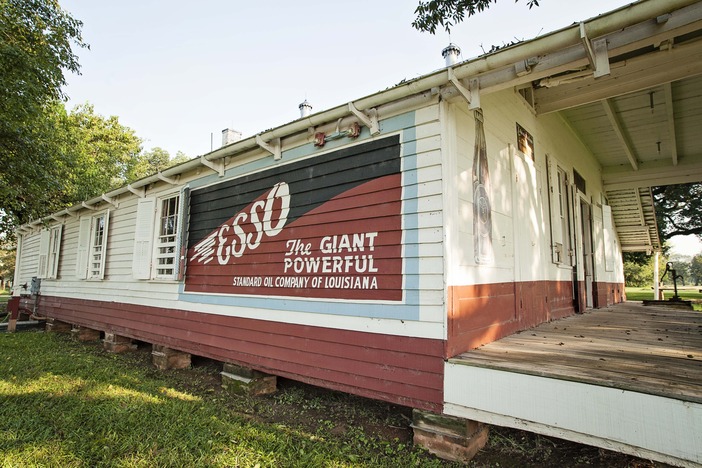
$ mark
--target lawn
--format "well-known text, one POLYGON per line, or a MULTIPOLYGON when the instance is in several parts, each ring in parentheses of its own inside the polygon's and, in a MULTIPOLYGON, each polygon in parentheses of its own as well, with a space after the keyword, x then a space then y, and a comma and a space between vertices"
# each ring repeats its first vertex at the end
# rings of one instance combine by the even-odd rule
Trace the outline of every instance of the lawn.
MULTIPOLYGON (((250 467, 309 466, 442 466, 446 464, 412 446, 408 441, 376 435, 354 425, 358 411, 340 394, 334 408, 327 407, 328 402, 303 394, 298 386, 269 397, 249 398, 228 395, 213 382, 212 364, 190 370, 161 372, 148 365, 148 351, 138 351, 124 356, 105 353, 98 344, 90 345, 74 342, 65 336, 40 332, 24 332, 0 335, 0 466, 50 466, 73 467, 113 466, 245 466, 250 467), (306 424, 291 426, 285 422, 285 413, 303 411, 306 424), (345 411, 343 427, 338 427, 332 415, 333 411, 345 411)), ((390 405, 373 403, 362 418, 382 428, 377 434, 392 434, 393 427, 407 424, 404 418, 389 409, 390 405)))
MULTIPOLYGON (((78 343, 63 335, 33 331, 12 334, 0 333, 0 466, 121 467, 440 467, 460 466, 437 458, 412 445, 411 409, 280 379, 276 394, 259 397, 234 396, 222 390, 219 379, 220 363, 196 357, 192 370, 158 371, 150 363, 150 346, 143 344, 135 351, 119 355, 106 353, 99 342, 78 343)), ((553 467, 570 466, 651 467, 664 466, 613 452, 515 430, 493 427, 488 444, 469 466, 474 467, 553 467)))
MULTIPOLYGON (((700 291, 702 288, 698 286, 687 286, 683 287, 678 287, 678 296, 684 300, 692 300, 695 310, 702 310, 702 294, 700 291)), ((651 287, 636 288, 634 287, 626 287, 626 294, 627 300, 635 301, 652 300, 655 298, 651 287)), ((674 292, 672 287, 665 286, 664 291, 664 298, 669 299, 673 296, 674 292)))

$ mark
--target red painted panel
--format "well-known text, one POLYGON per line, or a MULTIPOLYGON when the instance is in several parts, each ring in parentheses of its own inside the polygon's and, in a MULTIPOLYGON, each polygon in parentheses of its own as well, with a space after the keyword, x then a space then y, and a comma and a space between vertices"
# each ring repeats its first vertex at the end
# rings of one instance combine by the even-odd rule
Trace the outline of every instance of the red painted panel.
POLYGON ((441 411, 443 399, 443 341, 358 332, 198 313, 194 312, 136 305, 41 296, 41 309, 44 314, 70 323, 107 331, 215 359, 242 364, 259 370, 325 387, 391 402, 436 411, 441 411))
MULTIPOLYGON (((328 199, 323 199, 314 207, 292 220, 288 220, 288 214, 297 209, 309 202, 305 196, 290 192, 291 187, 284 181, 267 188, 257 197, 188 249, 185 292, 301 297, 401 301, 402 297, 402 272, 401 177, 399 173, 376 177, 355 185, 328 199)), ((319 192, 327 188, 324 176, 310 176, 319 192)))
POLYGON ((504 283, 449 287, 448 340, 446 344, 445 356, 450 357, 517 332, 537 325, 543 322, 575 313, 572 304, 572 282, 521 282, 519 283, 504 283))

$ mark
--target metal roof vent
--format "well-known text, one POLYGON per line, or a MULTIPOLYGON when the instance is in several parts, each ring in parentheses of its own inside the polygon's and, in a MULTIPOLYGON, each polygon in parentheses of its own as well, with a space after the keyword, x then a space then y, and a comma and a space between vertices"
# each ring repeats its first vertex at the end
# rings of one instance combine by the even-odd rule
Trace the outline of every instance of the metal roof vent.
POLYGON ((242 132, 233 129, 227 128, 222 131, 222 147, 227 145, 233 143, 242 139, 242 132))
POLYGON ((461 54, 461 50, 455 43, 450 43, 447 47, 442 50, 442 55, 445 60, 446 67, 450 67, 458 62, 459 55, 461 54))
POLYGON ((308 117, 312 112, 312 106, 305 98, 305 101, 299 105, 300 112, 300 116, 301 118, 308 117))

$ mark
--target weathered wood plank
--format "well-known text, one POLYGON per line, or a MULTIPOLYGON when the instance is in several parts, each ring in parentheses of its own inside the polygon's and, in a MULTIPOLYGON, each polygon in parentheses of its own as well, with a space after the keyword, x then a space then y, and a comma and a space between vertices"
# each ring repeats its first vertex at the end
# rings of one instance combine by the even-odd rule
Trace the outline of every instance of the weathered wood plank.
POLYGON ((697 402, 702 402, 702 313, 661 308, 645 307, 637 303, 627 303, 555 321, 499 340, 458 356, 449 362, 586 383, 697 402))

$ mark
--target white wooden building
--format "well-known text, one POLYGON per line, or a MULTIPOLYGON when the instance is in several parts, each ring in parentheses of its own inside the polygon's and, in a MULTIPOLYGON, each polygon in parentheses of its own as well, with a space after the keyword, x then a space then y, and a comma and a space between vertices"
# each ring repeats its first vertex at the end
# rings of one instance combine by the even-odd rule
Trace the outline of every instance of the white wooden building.
MULTIPOLYGON (((573 26, 445 68, 388 89, 229 144, 210 153, 20 227, 15 290, 39 316, 103 332, 108 339, 137 340, 285 377, 436 413, 502 424, 535 416, 510 414, 511 395, 523 377, 456 364, 455 358, 480 346, 547 322, 625 301, 621 251, 659 250, 650 186, 702 180, 702 161, 697 138, 702 106, 702 3, 690 0, 644 0, 573 26), (33 277, 41 280, 39 295, 29 295, 33 277), (484 389, 489 388, 493 400, 479 408, 484 389)), ((579 435, 591 427, 572 415, 559 420, 557 416, 525 427, 680 464, 702 462, 699 425, 676 448, 645 447, 625 433, 579 435)), ((562 405, 582 405, 589 393, 574 383, 562 405)), ((630 411, 615 398, 596 396, 606 411, 630 411)), ((701 402, 685 402, 698 425, 701 402)), ((643 415, 625 414, 640 426, 652 423, 643 415)))

